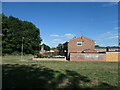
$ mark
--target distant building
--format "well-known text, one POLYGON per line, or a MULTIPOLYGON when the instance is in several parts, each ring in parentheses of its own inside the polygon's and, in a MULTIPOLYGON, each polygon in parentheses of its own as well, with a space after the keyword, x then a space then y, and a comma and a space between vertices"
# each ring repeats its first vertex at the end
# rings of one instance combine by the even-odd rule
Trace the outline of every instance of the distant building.
POLYGON ((41 45, 41 51, 40 49, 39 54, 44 54, 46 51, 45 52, 44 47, 45 46, 41 45))
POLYGON ((95 50, 98 52, 103 52, 116 51, 120 51, 120 47, 95 47, 95 50))
POLYGON ((93 49, 95 48, 94 41, 86 37, 82 36, 79 37, 75 38, 67 42, 66 42, 59 47, 59 53, 61 54, 65 53, 64 54, 67 58, 68 60, 70 56, 70 53, 81 52, 97 52, 97 51, 93 49))

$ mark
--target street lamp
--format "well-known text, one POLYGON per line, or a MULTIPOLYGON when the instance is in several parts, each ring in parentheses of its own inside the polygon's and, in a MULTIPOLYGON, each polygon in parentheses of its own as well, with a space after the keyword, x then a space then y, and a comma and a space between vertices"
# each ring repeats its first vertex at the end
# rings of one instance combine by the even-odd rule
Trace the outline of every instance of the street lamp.
POLYGON ((39 53, 40 51, 40 45, 42 44, 39 44, 39 53))
POLYGON ((22 37, 22 41, 21 52, 21 59, 22 61, 23 51, 23 41, 24 37, 22 37))

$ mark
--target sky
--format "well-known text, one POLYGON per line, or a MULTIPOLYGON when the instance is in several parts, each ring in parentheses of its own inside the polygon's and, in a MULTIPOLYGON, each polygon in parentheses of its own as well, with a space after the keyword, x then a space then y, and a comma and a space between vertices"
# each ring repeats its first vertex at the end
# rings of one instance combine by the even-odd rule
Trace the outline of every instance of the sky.
POLYGON ((42 43, 44 43, 50 46, 51 47, 56 47, 59 43, 63 43, 72 39, 76 37, 78 37, 82 35, 94 40, 96 45, 105 46, 114 46, 118 45, 118 28, 119 30, 118 23, 118 8, 117 3, 113 2, 15 2, 3 2, 2 5, 2 12, 7 16, 13 16, 19 18, 19 19, 24 21, 25 20, 32 22, 36 27, 40 29, 40 36, 42 39, 43 40, 42 43))
POLYGON ((120 0, 2 0, 2 2, 116 2, 120 1, 120 0))

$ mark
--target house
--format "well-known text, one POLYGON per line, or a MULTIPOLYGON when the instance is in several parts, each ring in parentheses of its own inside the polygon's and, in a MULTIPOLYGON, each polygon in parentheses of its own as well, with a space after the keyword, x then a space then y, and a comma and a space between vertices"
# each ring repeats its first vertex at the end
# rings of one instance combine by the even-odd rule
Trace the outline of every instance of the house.
POLYGON ((116 51, 120 51, 120 47, 95 47, 95 50, 99 52, 103 52, 116 51))
POLYGON ((59 54, 65 55, 67 60, 74 61, 117 61, 119 60, 118 56, 120 56, 120 47, 96 47, 95 48, 94 41, 84 36, 80 36, 80 37, 75 38, 67 42, 66 42, 59 47, 59 54))
POLYGON ((67 58, 68 60, 70 57, 70 53, 73 53, 80 52, 78 53, 83 52, 98 52, 93 49, 95 48, 94 41, 84 36, 80 36, 80 37, 75 38, 67 42, 66 42, 59 47, 59 52, 60 54, 64 54, 67 58))

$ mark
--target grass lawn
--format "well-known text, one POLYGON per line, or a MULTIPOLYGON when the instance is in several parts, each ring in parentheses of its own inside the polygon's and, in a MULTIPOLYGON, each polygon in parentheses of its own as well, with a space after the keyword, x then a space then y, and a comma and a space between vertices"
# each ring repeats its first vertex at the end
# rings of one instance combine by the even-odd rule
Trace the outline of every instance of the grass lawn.
POLYGON ((34 62, 30 62, 26 59, 28 59, 34 56, 28 55, 30 56, 24 56, 22 61, 20 57, 21 56, 3 56, 3 62, 2 66, 3 66, 2 72, 3 76, 3 88, 45 88, 54 89, 52 90, 59 88, 100 88, 117 88, 118 86, 118 62, 70 62, 68 61, 64 62, 58 61, 60 62, 52 61, 44 61, 34 62))

